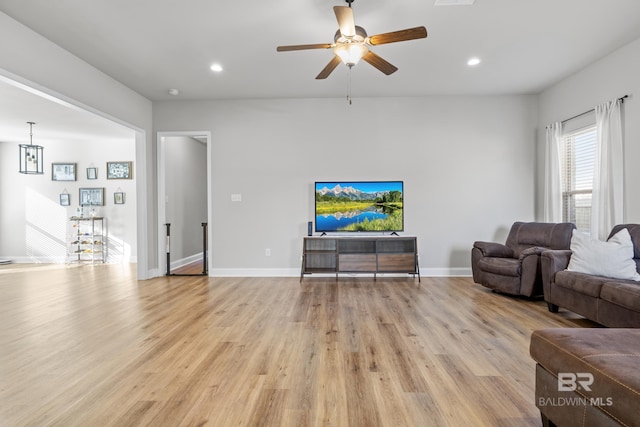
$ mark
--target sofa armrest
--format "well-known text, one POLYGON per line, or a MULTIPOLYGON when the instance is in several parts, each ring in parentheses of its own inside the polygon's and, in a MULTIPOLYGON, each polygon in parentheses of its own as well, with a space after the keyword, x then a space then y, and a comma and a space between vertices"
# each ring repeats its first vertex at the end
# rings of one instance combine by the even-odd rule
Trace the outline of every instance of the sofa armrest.
POLYGON ((539 256, 540 255, 545 251, 550 250, 547 248, 538 246, 534 246, 523 250, 520 254, 518 259, 523 260, 527 257, 533 255, 539 256))
POLYGON ((565 270, 568 266, 572 251, 570 250, 544 250, 541 255, 541 263, 543 287, 544 296, 546 301, 555 304, 552 295, 551 284, 555 282, 555 276, 557 272, 565 270))
POLYGON ((513 250, 506 246, 500 243, 490 242, 476 241, 474 243, 474 247, 480 250, 483 256, 488 257, 514 258, 514 254, 513 250))
POLYGON ((572 252, 571 250, 546 250, 541 253, 542 258, 547 266, 547 270, 550 274, 554 274, 559 271, 565 270, 568 266, 572 252))
POLYGON ((538 246, 534 246, 520 251, 519 260, 521 264, 520 295, 533 296, 542 294, 541 278, 540 257, 542 252, 549 249, 547 248, 538 246))

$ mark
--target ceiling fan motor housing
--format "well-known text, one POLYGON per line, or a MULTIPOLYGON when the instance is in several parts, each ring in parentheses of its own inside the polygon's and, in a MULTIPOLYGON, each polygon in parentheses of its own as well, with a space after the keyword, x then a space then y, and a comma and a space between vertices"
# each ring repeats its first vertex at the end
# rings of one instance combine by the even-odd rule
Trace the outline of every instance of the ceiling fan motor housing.
POLYGON ((334 36, 334 41, 336 44, 341 43, 364 43, 367 37, 368 37, 366 31, 363 27, 355 25, 355 29, 356 35, 352 37, 346 37, 342 35, 340 29, 337 30, 334 36))

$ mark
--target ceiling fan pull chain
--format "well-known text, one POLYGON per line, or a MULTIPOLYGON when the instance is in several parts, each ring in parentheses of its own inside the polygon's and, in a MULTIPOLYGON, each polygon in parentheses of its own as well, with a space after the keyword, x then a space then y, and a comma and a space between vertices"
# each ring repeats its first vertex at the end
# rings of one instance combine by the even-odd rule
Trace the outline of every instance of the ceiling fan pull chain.
POLYGON ((351 67, 349 67, 348 72, 347 91, 347 99, 350 106, 352 104, 351 91, 351 67))

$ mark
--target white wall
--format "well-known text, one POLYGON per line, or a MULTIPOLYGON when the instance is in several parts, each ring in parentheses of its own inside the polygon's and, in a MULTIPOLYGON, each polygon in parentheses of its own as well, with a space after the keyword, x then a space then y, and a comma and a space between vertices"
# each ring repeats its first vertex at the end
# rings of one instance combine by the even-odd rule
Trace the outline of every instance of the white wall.
POLYGON ((165 208, 166 222, 171 224, 171 256, 172 268, 192 261, 195 254, 199 260, 203 250, 203 235, 201 223, 207 222, 207 151, 206 144, 190 137, 176 136, 166 136, 163 143, 165 166, 165 178, 166 200, 165 208))
POLYGON ((295 274, 299 272, 301 246, 307 222, 313 219, 313 182, 319 180, 403 180, 405 184, 405 234, 418 236, 422 274, 469 274, 470 249, 474 240, 505 239, 505 231, 516 220, 534 220, 535 135, 537 99, 533 96, 453 97, 355 99, 350 107, 344 99, 258 100, 184 102, 176 101, 154 103, 154 131, 207 130, 212 131, 212 237, 212 275, 295 274), (242 202, 231 202, 231 194, 242 194, 242 202), (271 257, 265 255, 265 248, 271 248, 271 257))
POLYGON ((640 169, 637 165, 640 153, 640 38, 594 63, 543 92, 539 99, 538 150, 536 217, 542 218, 543 197, 544 151, 545 126, 553 122, 564 120, 591 109, 598 105, 627 94, 631 96, 624 102, 623 125, 625 165, 624 163, 625 198, 624 222, 640 223, 640 200, 638 186, 640 179, 640 169))
MULTIPOLYGON (((96 207, 96 214, 106 217, 108 262, 131 262, 136 260, 136 207, 130 200, 135 200, 135 177, 131 180, 106 180, 106 161, 119 161, 132 160, 135 153, 134 141, 73 141, 63 143, 48 144, 44 153, 44 175, 26 175, 18 173, 18 145, 0 142, 0 179, 2 190, 0 194, 0 255, 16 262, 67 262, 67 246, 70 239, 69 217, 76 214, 79 203, 79 187, 97 187, 105 189, 105 206, 96 207), (52 181, 51 176, 51 163, 76 163, 76 181, 52 181), (129 195, 129 203, 114 205, 113 194, 117 190, 129 195), (87 180, 86 167, 98 167, 98 180, 87 180), (71 205, 67 207, 59 205, 59 194, 65 192, 69 193, 71 205)), ((84 208, 85 215, 89 215, 89 208, 84 208)))
POLYGON ((145 255, 142 259, 138 258, 138 277, 143 279, 158 273, 157 251, 148 249, 157 247, 157 218, 154 186, 155 176, 151 130, 152 116, 152 105, 150 101, 98 70, 1 12, 0 13, 0 39, 6 41, 0 44, 0 74, 8 78, 19 77, 20 82, 75 105, 127 126, 136 132, 136 162, 135 167, 136 181, 137 239, 140 253, 145 255))

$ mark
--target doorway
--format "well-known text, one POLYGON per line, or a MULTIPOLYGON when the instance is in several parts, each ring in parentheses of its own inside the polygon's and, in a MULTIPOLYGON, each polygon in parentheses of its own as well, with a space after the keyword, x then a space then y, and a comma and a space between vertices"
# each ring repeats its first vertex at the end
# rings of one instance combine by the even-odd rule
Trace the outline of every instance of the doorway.
POLYGON ((211 168, 210 164, 211 144, 211 132, 188 131, 184 132, 157 132, 158 148, 158 250, 160 271, 168 275, 208 275, 210 264, 211 230, 209 226, 211 217, 210 196, 211 168))

